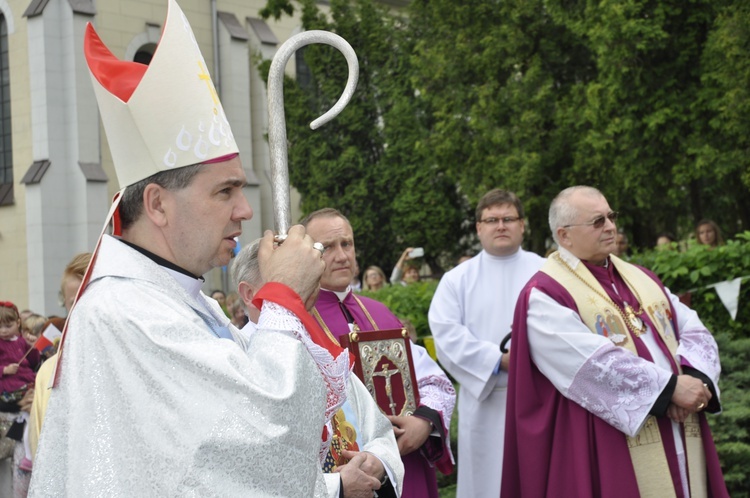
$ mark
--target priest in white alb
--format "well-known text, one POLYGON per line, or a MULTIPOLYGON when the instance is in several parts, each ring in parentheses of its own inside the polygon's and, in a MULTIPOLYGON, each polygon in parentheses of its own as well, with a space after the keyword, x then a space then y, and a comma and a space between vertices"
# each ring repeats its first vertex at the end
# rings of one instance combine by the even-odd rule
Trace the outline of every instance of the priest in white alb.
POLYGON ((428 318, 440 363, 460 384, 458 399, 458 471, 457 498, 498 498, 500 491, 500 473, 497 469, 502 466, 504 427, 506 405, 508 353, 501 353, 500 345, 505 336, 509 333, 516 301, 523 286, 540 268, 545 259, 521 248, 525 229, 524 211, 521 201, 513 192, 494 188, 479 200, 476 210, 476 230, 483 249, 478 255, 452 269, 443 276, 431 302, 428 318))

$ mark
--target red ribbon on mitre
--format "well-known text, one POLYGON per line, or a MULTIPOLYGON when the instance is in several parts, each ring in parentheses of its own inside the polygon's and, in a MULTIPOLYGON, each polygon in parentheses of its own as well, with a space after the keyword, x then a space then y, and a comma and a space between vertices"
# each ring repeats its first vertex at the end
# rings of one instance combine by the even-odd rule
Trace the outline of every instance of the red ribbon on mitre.
POLYGON ((86 27, 84 38, 84 52, 90 71, 100 84, 123 102, 128 102, 148 69, 148 65, 126 60, 119 60, 106 46, 96 32, 90 21, 86 27))

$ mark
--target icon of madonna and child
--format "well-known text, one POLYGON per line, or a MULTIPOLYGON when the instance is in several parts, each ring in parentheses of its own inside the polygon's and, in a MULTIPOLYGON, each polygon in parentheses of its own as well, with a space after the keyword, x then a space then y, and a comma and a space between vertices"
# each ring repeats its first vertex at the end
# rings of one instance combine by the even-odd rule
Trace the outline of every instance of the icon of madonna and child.
POLYGON ((601 314, 597 314, 595 327, 598 334, 611 340, 616 344, 622 344, 627 340, 627 336, 625 332, 625 325, 621 318, 614 313, 610 308, 605 308, 604 312, 604 316, 601 314))

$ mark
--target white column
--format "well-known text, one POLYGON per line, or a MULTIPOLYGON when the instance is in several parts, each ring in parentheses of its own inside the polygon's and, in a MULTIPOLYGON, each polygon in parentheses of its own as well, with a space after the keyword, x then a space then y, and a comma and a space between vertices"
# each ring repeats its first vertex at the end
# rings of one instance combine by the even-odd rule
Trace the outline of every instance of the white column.
POLYGON ((51 0, 45 7, 43 13, 28 19, 29 62, 31 89, 32 147, 34 161, 47 159, 52 163, 40 183, 26 186, 28 275, 29 281, 29 307, 37 312, 60 315, 64 312, 57 302, 63 268, 76 253, 93 250, 106 215, 109 203, 106 183, 87 181, 78 163, 100 163, 99 121, 95 99, 82 49, 85 24, 92 17, 73 13, 67 0, 51 0))

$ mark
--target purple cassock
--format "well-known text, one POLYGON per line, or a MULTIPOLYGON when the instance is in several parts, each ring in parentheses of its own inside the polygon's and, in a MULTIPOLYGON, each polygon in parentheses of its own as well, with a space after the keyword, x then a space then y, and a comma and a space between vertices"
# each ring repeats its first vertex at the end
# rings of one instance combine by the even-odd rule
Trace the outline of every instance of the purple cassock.
MULTIPOLYGON (((574 496, 578 498, 611 497, 633 498, 640 495, 625 434, 561 394, 532 361, 528 336, 527 321, 530 297, 534 289, 545 294, 564 307, 578 312, 575 302, 566 289, 545 273, 539 271, 529 282, 521 293, 515 310, 509 382, 501 497, 539 497, 574 496)), ((724 497, 728 495, 710 430, 704 413, 700 412, 699 417, 706 460, 709 497, 724 497)), ((624 301, 638 302, 611 264, 609 269, 584 263, 612 299, 622 308, 624 301), (620 294, 614 292, 609 282, 616 286, 620 294)), ((677 498, 688 496, 682 486, 674 443, 671 419, 661 415, 657 419, 668 462, 671 476, 677 498)), ((634 338, 639 357, 654 361, 640 338, 634 338)), ((681 338, 675 308, 671 306, 676 337, 681 338)), ((666 292, 660 280, 648 270, 641 269, 650 277, 666 292)), ((662 341, 657 342, 667 357, 672 358, 662 341)), ((654 326, 644 312, 643 320, 654 330, 654 326)), ((691 366, 686 360, 682 359, 683 366, 691 366)), ((678 374, 673 361, 673 373, 678 374)))
MULTIPOLYGON (((420 397, 420 406, 415 415, 427 419, 437 428, 438 436, 430 436, 420 449, 402 457, 405 469, 404 483, 402 496, 412 498, 438 498, 438 493, 435 466, 446 474, 453 471, 452 454, 449 445, 448 429, 455 400, 455 392, 448 378, 422 347, 412 344, 412 352, 420 397)), ((335 293, 322 289, 314 306, 326 326, 337 339, 350 331, 349 324, 349 316, 362 332, 401 328, 403 324, 381 303, 363 296, 354 296, 350 291, 341 302, 335 293), (370 318, 375 322, 376 327, 371 323, 370 318)))

